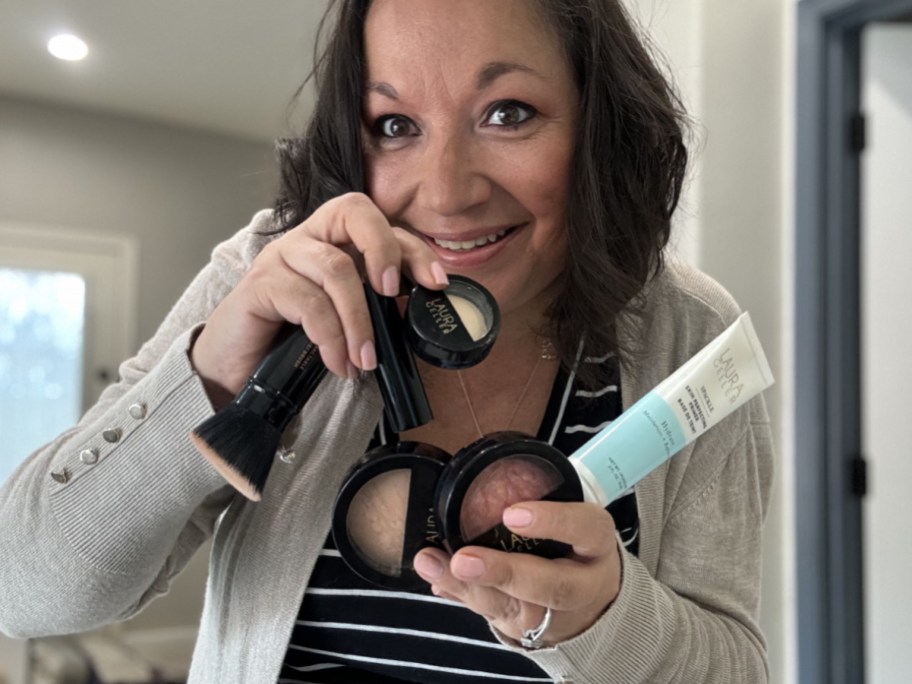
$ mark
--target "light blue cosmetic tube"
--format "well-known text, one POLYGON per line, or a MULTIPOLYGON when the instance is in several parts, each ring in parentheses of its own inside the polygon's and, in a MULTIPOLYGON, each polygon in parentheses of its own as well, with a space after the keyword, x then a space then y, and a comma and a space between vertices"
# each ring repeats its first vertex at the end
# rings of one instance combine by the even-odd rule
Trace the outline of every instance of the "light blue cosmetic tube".
POLYGON ((570 459, 582 482, 586 500, 605 506, 619 497, 655 468, 773 383, 773 376, 748 314, 744 313, 726 330, 573 454, 570 459))

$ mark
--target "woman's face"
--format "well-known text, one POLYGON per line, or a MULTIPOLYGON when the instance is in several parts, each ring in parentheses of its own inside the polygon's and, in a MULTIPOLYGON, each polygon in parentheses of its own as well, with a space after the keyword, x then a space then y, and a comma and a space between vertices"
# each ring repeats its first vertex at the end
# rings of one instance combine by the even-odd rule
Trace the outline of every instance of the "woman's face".
POLYGON ((565 223, 571 161, 577 128, 579 98, 571 69, 556 38, 528 0, 376 0, 371 4, 365 27, 367 65, 364 120, 364 134, 369 195, 392 222, 422 237, 449 271, 474 278, 492 290, 505 315, 521 309, 538 316, 554 295, 554 285, 567 257, 565 223))

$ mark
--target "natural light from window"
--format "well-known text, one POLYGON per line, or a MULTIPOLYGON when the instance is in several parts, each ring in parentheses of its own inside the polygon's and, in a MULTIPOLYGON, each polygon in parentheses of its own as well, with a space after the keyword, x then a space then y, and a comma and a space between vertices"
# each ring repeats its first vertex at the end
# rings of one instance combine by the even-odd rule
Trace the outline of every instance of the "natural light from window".
POLYGON ((81 413, 85 300, 85 282, 81 276, 69 273, 6 269, 0 268, 0 445, 0 482, 4 481, 17 465, 30 453, 78 420, 81 413))

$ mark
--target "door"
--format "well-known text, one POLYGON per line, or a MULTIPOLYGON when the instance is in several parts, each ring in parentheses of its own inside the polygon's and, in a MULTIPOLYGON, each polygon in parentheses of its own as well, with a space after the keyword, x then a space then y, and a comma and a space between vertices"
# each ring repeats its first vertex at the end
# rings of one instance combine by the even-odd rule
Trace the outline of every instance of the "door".
POLYGON ((869 23, 862 32, 862 104, 867 130, 861 181, 861 312, 862 446, 868 465, 868 494, 864 501, 864 572, 865 644, 868 682, 879 684, 901 684, 908 681, 912 670, 912 624, 907 613, 912 604, 912 585, 907 574, 912 561, 912 527, 909 520, 909 489, 912 484, 912 444, 905 429, 908 423, 909 390, 912 386, 912 355, 909 350, 912 335, 912 106, 912 22, 869 23))

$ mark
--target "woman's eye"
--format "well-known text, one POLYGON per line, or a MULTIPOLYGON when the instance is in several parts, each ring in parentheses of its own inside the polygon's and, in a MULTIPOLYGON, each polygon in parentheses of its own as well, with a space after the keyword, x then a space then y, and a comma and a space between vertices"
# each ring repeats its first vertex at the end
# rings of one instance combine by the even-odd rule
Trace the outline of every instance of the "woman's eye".
POLYGON ((509 101, 496 104, 490 109, 485 120, 486 125, 513 127, 517 126, 532 118, 535 114, 535 110, 531 106, 515 101, 509 101))
POLYGON ((375 135, 379 137, 393 139, 417 135, 417 128, 413 122, 406 117, 399 115, 387 115, 376 120, 373 127, 375 135))

